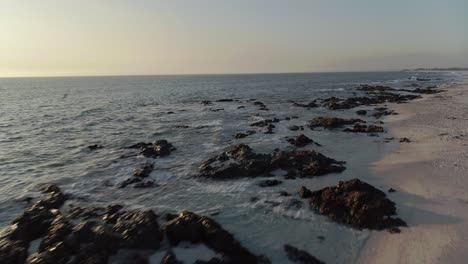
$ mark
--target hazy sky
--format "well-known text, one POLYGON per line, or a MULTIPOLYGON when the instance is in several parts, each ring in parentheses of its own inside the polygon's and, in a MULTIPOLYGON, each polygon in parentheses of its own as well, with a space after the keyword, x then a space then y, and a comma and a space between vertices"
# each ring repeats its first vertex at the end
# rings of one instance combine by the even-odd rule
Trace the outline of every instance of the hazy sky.
POLYGON ((377 70, 424 67, 468 66, 468 0, 393 0, 389 1, 365 0, 282 0, 110 0, 0 0, 0 76, 152 74, 286 72, 377 70))

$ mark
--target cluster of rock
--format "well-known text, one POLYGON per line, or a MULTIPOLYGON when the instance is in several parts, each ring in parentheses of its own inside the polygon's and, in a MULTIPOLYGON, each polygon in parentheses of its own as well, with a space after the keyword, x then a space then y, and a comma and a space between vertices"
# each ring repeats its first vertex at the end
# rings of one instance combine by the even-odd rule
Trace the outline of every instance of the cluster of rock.
POLYGON ((363 120, 359 119, 346 119, 334 117, 317 117, 309 121, 309 122, 307 126, 312 129, 314 129, 319 127, 330 130, 338 128, 341 128, 348 125, 352 125, 358 123, 367 123, 363 120))
POLYGON ((215 179, 227 179, 241 177, 247 177, 270 176, 272 171, 279 169, 283 170, 287 172, 287 177, 310 177, 323 175, 329 173, 341 172, 345 169, 343 163, 327 157, 316 151, 275 151, 269 154, 257 154, 248 146, 244 144, 240 144, 231 147, 222 153, 205 161, 200 167, 200 172, 198 176, 215 179))
MULTIPOLYGON (((0 263, 20 264, 25 263, 70 263, 74 264, 87 263, 103 264, 108 263, 110 257, 116 254, 122 249, 132 250, 136 252, 132 263, 148 263, 147 257, 156 250, 176 245, 180 242, 185 241, 195 243, 203 243, 223 257, 210 260, 208 263, 270 263, 266 257, 255 255, 241 245, 233 236, 212 219, 189 212, 183 212, 178 215, 172 215, 164 225, 160 226, 157 215, 151 210, 133 210, 125 211, 121 205, 112 205, 105 207, 82 208, 76 207, 63 214, 59 209, 65 203, 66 197, 56 185, 47 185, 42 189, 46 197, 36 203, 15 219, 9 227, 2 231, 0 238, 0 263), (36 239, 41 239, 37 252, 28 253, 29 244, 36 239), (164 236, 169 241, 170 245, 164 245, 164 236)), ((168 261, 165 257, 162 263, 178 263, 168 261)), ((176 262, 176 256, 172 259, 176 262)), ((195 263, 204 263, 200 261, 195 263)))
POLYGON ((309 198, 311 207, 321 214, 325 215, 334 221, 350 225, 357 228, 364 228, 380 230, 384 229, 388 229, 392 232, 399 232, 398 226, 406 226, 405 222, 399 218, 392 217, 397 214, 395 204, 387 198, 385 193, 368 184, 357 179, 353 179, 345 182, 340 181, 337 186, 331 187, 327 187, 317 191, 311 191, 304 187, 300 189, 299 193, 302 198, 309 198))
POLYGON ((144 156, 147 157, 153 158, 167 156, 171 154, 171 152, 175 151, 176 149, 173 145, 166 140, 162 139, 163 140, 158 140, 152 143, 149 143, 141 142, 128 147, 129 148, 139 149, 139 153, 144 156))

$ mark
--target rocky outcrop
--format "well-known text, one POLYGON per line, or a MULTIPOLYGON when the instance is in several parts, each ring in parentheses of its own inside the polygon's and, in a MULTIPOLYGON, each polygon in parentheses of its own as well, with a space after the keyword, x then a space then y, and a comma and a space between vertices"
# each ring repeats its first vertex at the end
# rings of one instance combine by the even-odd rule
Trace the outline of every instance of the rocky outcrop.
POLYGON ((332 129, 340 128, 347 125, 351 125, 357 123, 365 123, 365 121, 360 119, 345 119, 333 117, 317 117, 309 121, 308 127, 312 129, 320 127, 331 130, 332 129))
POLYGON ((176 245, 181 242, 185 241, 195 243, 202 243, 204 244, 218 253, 223 255, 223 263, 269 263, 265 257, 255 255, 245 248, 236 240, 232 234, 225 230, 216 222, 210 218, 198 215, 190 212, 184 211, 176 218, 168 222, 163 228, 164 231, 169 241, 172 245, 176 245))
POLYGON ((306 177, 319 176, 329 173, 340 172, 345 169, 343 163, 327 157, 316 151, 279 151, 268 154, 256 154, 249 146, 242 144, 231 147, 219 155, 209 159, 200 166, 200 176, 215 179, 226 179, 240 177, 246 177, 269 176, 271 172, 277 169, 281 169, 287 171, 289 176, 306 177))
POLYGON ((325 263, 313 256, 309 253, 303 250, 301 250, 297 248, 287 244, 284 244, 284 249, 289 259, 293 262, 303 264, 323 264, 325 263))
POLYGON ((260 187, 271 187, 276 186, 282 183, 282 181, 278 180, 264 180, 259 182, 256 184, 260 187))
POLYGON ((312 192, 310 196, 310 205, 321 214, 325 215, 334 221, 350 225, 357 228, 364 228, 380 230, 385 229, 395 229, 400 226, 406 226, 405 222, 399 218, 393 218, 396 213, 395 203, 386 198, 386 194, 370 185, 357 179, 353 179, 345 182, 340 182, 336 187, 327 187, 317 191, 312 192))

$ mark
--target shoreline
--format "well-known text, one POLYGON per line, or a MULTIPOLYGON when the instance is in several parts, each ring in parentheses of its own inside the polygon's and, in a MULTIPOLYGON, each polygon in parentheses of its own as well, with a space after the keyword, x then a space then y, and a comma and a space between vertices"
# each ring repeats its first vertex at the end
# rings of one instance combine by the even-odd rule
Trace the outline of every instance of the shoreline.
POLYGON ((392 234, 384 232, 372 232, 365 244, 357 263, 463 263, 468 257, 468 196, 467 192, 468 180, 466 173, 468 166, 466 159, 468 152, 467 143, 468 119, 464 119, 468 102, 468 80, 465 74, 461 83, 454 84, 443 88, 443 93, 428 95, 407 104, 394 104, 390 107, 400 114, 388 117, 386 121, 390 134, 396 138, 408 137, 413 142, 400 144, 399 148, 388 154, 382 159, 372 164, 370 170, 373 178, 386 186, 391 186, 397 191, 388 195, 396 204, 398 213, 408 224, 408 228, 403 228, 400 234, 392 234))

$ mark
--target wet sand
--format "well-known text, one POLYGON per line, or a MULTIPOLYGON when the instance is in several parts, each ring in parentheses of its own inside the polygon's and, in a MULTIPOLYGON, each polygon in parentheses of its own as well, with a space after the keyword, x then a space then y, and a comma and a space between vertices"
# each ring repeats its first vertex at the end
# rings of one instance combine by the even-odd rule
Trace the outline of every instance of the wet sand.
POLYGON ((400 114, 389 117, 386 121, 390 134, 396 138, 408 137, 413 142, 401 143, 399 148, 372 165, 371 170, 377 182, 397 190, 388 197, 396 203, 398 215, 407 222, 409 228, 402 228, 401 234, 391 234, 387 232, 372 232, 359 258, 359 263, 466 263, 468 256, 468 73, 462 83, 444 88, 445 92, 426 96, 407 104, 397 104, 390 106, 400 114))

